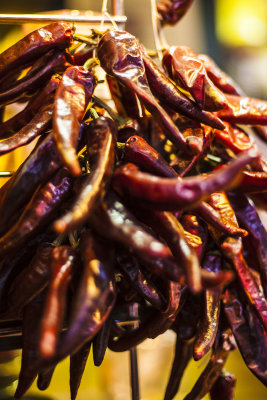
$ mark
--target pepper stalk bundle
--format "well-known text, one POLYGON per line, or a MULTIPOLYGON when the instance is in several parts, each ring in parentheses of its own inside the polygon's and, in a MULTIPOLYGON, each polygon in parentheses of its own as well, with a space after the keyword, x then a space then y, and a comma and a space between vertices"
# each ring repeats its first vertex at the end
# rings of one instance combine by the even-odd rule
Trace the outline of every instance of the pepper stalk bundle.
POLYGON ((119 114, 93 95, 98 80, 94 73, 85 68, 91 65, 92 50, 76 46, 71 30, 65 23, 55 23, 34 32, 0 55, 0 107, 18 100, 25 103, 25 108, 16 116, 0 124, 0 155, 28 143, 39 136, 35 149, 0 191, 0 256, 0 321, 21 320, 23 333, 22 364, 15 398, 22 397, 38 375, 38 386, 42 391, 48 387, 56 364, 66 357, 70 356, 70 382, 71 398, 75 400, 88 356, 92 345, 95 366, 101 365, 107 347, 114 351, 127 351, 148 338, 154 338, 171 328, 177 335, 174 360, 164 399, 172 399, 178 391, 183 373, 190 359, 199 360, 212 349, 210 361, 186 399, 199 399, 210 392, 212 399, 217 399, 217 393, 233 398, 235 378, 221 371, 230 351, 234 348, 233 336, 247 365, 263 384, 267 386, 267 245, 267 235, 252 199, 266 206, 267 176, 265 163, 248 133, 238 126, 239 122, 266 125, 267 105, 264 101, 228 95, 233 83, 225 89, 220 83, 221 72, 217 67, 211 71, 199 56, 188 50, 167 51, 163 61, 170 78, 152 61, 136 38, 127 32, 118 31, 108 32, 102 36, 97 47, 97 54, 102 68, 106 71, 111 94, 119 114), (179 69, 193 68, 186 58, 188 53, 197 60, 194 82, 188 82, 179 69), (139 325, 130 330, 122 326, 130 317, 130 308, 133 303, 137 306, 139 325), (77 65, 79 59, 86 63, 84 67, 77 65), (46 66, 41 65, 44 58, 48 60, 46 66))

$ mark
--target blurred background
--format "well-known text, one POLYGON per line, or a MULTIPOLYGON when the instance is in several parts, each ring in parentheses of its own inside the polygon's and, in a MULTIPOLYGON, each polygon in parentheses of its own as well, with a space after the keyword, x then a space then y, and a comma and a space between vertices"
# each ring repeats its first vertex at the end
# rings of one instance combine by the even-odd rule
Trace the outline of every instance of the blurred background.
MULTIPOLYGON (((267 0, 195 0, 189 11, 177 26, 164 28, 167 41, 170 45, 189 45, 196 53, 208 53, 221 68, 231 75, 249 96, 267 100, 267 0)), ((98 400, 126 400, 131 399, 129 381, 129 354, 108 353, 101 368, 94 367, 90 356, 77 400, 93 399, 98 400)), ((149 340, 139 346, 138 351, 141 396, 142 400, 157 400, 162 399, 171 366, 175 339, 171 331, 154 340, 149 340)), ((36 2, 29 0, 15 0, 11 1, 1 0, 0 13, 32 13, 60 9, 101 10, 102 0, 40 0, 36 2)), ((125 0, 125 13, 128 18, 126 29, 135 35, 150 49, 155 48, 152 29, 150 0, 125 0)), ((236 400, 254 399, 263 400, 267 398, 266 388, 255 378, 245 366, 238 351, 234 351, 226 365, 226 369, 235 374, 237 378, 236 400)), ((68 360, 57 367, 52 383, 49 389, 41 394, 34 385, 25 398, 30 399, 64 400, 69 398, 68 389, 68 360)), ((20 351, 13 353, 0 353, 0 386, 7 388, 0 390, 0 399, 12 398, 20 363, 20 351)), ((209 357, 199 362, 192 362, 186 372, 181 389, 175 399, 182 399, 191 388, 203 369, 209 357)), ((0 52, 21 38, 24 33, 19 25, 0 25, 0 52)), ((1 170, 16 169, 26 155, 19 150, 1 158, 1 170)))

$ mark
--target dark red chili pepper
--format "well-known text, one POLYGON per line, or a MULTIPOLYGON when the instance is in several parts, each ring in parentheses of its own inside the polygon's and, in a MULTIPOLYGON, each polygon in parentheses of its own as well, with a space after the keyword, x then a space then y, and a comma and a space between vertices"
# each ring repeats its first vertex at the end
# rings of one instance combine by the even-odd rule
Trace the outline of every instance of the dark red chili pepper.
POLYGON ((34 60, 39 56, 48 51, 55 48, 67 48, 71 42, 71 27, 67 24, 63 22, 56 22, 32 32, 0 54, 0 78, 4 77, 5 73, 10 71, 10 70, 34 60))
POLYGON ((81 43, 80 46, 77 47, 72 55, 74 64, 80 66, 84 65, 87 60, 93 57, 93 53, 94 49, 91 44, 83 43, 81 43))
POLYGON ((14 398, 21 398, 30 387, 39 372, 34 366, 39 357, 38 354, 38 334, 40 318, 43 308, 44 292, 42 292, 36 297, 25 307, 23 315, 22 336, 22 360, 18 383, 14 398))
POLYGON ((59 76, 53 75, 48 83, 27 105, 24 109, 13 117, 1 124, 0 125, 0 138, 3 139, 10 137, 21 129, 27 124, 29 123, 34 116, 40 109, 44 105, 42 104, 48 103, 54 99, 54 93, 59 83, 59 76))
POLYGON ((248 199, 245 195, 237 192, 230 192, 228 195, 232 206, 234 210, 239 223, 250 233, 247 238, 249 242, 253 244, 253 257, 255 257, 255 251, 259 263, 259 267, 262 284, 265 295, 267 298, 267 233, 265 228, 262 222, 252 201, 248 199))
POLYGON ((198 107, 183 94, 169 79, 159 68, 153 61, 146 53, 144 47, 142 47, 142 55, 146 73, 147 79, 151 90, 155 97, 157 97, 161 102, 177 112, 185 115, 188 117, 218 129, 223 129, 224 125, 222 121, 214 116, 213 114, 202 110, 198 107))
POLYGON ((253 171, 243 170, 242 173, 242 178, 240 182, 240 185, 239 190, 240 190, 246 193, 262 193, 267 191, 267 172, 263 171, 257 172, 259 171, 253 171))
POLYGON ((39 350, 42 357, 48 358, 53 356, 55 352, 57 344, 58 336, 62 328, 65 313, 66 301, 66 296, 69 282, 77 261, 77 256, 75 251, 69 246, 60 246, 53 249, 50 256, 50 276, 48 289, 40 328, 39 339, 39 350))
POLYGON ((55 366, 53 366, 49 368, 39 372, 37 381, 37 385, 38 389, 42 391, 46 390, 49 386, 51 382, 55 368, 55 366))
POLYGON ((232 289, 227 291, 223 299, 224 305, 224 310, 241 354, 247 366, 256 377, 266 386, 267 384, 267 360, 266 356, 267 352, 267 340, 266 331, 257 317, 252 307, 247 303, 246 307, 240 299, 239 291, 235 290, 232 289))
POLYGON ((110 118, 100 117, 93 121, 86 130, 87 149, 90 168, 90 174, 86 177, 82 183, 82 187, 77 196, 74 203, 69 211, 58 220, 54 224, 56 230, 61 233, 81 226, 84 221, 88 218, 95 204, 103 197, 105 188, 110 178, 113 171, 115 159, 115 145, 117 129, 115 124, 110 118))
POLYGON ((91 340, 100 329, 110 313, 113 307, 116 298, 113 283, 112 254, 107 248, 105 244, 96 239, 96 235, 93 236, 91 232, 85 231, 81 239, 81 255, 84 268, 75 299, 73 301, 69 327, 65 335, 60 343, 56 358, 61 359, 74 352, 80 348, 85 343, 91 340))
POLYGON ((229 351, 233 349, 231 334, 229 331, 226 331, 220 335, 219 343, 214 346, 213 352, 210 360, 191 391, 183 400, 191 400, 200 399, 204 397, 210 390, 213 385, 220 375, 222 369, 229 355, 229 351))
POLYGON ((172 367, 167 386, 165 391, 164 400, 172 400, 178 392, 183 374, 192 356, 193 344, 193 339, 191 338, 186 340, 180 339, 177 334, 175 350, 175 355, 173 360, 172 367))
POLYGON ((55 73, 64 71, 70 64, 66 60, 66 52, 58 52, 56 53, 52 52, 52 57, 50 53, 44 55, 41 59, 37 61, 43 67, 32 76, 25 77, 25 79, 19 80, 15 86, 9 88, 5 91, 0 93, 0 104, 3 105, 9 104, 25 98, 27 99, 30 97, 55 73))
POLYGON ((93 339, 92 343, 93 345, 93 356, 94 364, 95 366, 99 366, 102 364, 108 344, 109 336, 111 327, 112 319, 111 321, 111 316, 109 316, 98 333, 97 334, 93 339))
POLYGON ((157 10, 160 16, 160 20, 162 25, 168 24, 169 25, 173 25, 177 23, 184 15, 192 4, 193 0, 161 0, 157 5, 157 10))
POLYGON ((2 235, 10 225, 13 216, 31 197, 33 193, 39 185, 46 181, 61 165, 61 164, 53 137, 51 132, 43 141, 39 141, 31 153, 16 172, 10 179, 7 184, 7 186, 0 198, 0 210, 1 214, 0 231, 2 235))
POLYGON ((78 175, 82 172, 77 158, 76 151, 81 123, 88 103, 91 98, 95 85, 95 78, 93 74, 85 70, 81 67, 74 66, 68 68, 64 73, 62 78, 56 91, 54 106, 53 123, 54 134, 58 149, 62 159, 66 165, 74 175, 78 175))
POLYGON ((219 377, 218 378, 213 385, 210 391, 210 396, 211 400, 234 400, 234 392, 236 384, 236 377, 232 374, 224 370, 222 370, 219 377))
MULTIPOLYGON (((167 137, 179 148, 189 154, 192 150, 199 152, 201 150, 196 148, 192 149, 189 142, 188 144, 170 117, 154 98, 151 92, 147 81, 145 69, 139 44, 135 37, 126 32, 118 31, 110 31, 103 35, 99 43, 98 50, 98 56, 100 60, 102 68, 109 74, 116 77, 120 82, 126 86, 132 91, 137 94, 147 108, 158 120, 162 126, 167 137)), ((173 91, 175 91, 175 87, 170 83, 173 87, 173 91)))
POLYGON ((52 118, 53 110, 53 104, 47 104, 40 108, 40 109, 35 115, 30 122, 21 129, 15 134, 9 138, 5 140, 0 142, 0 155, 5 154, 16 149, 17 148, 26 145, 32 141, 37 137, 45 133, 50 124, 52 118))
POLYGON ((23 309, 25 305, 31 301, 35 296, 45 288, 48 284, 50 274, 49 271, 49 266, 52 249, 51 245, 42 245, 37 249, 36 253, 27 267, 25 268, 16 276, 11 285, 8 292, 8 306, 11 310, 15 309, 19 311, 23 309))
POLYGON ((132 164, 127 164, 117 168, 113 176, 112 185, 116 191, 130 202, 139 200, 143 206, 161 210, 171 210, 187 209, 198 206, 200 202, 208 198, 211 193, 218 190, 227 190, 236 185, 240 178, 240 173, 244 166, 258 157, 254 151, 250 151, 240 156, 228 166, 204 178, 201 176, 185 178, 180 181, 174 179, 157 177, 146 173, 140 172, 136 166, 132 164))
POLYGON ((25 242, 49 223, 58 209, 70 192, 71 188, 71 180, 68 171, 62 169, 54 174, 46 184, 40 188, 38 188, 16 223, 5 235, 0 238, 0 244, 1 248, 0 252, 1 256, 6 254, 13 250, 23 246, 25 242))
MULTIPOLYGON (((193 356, 196 361, 201 359, 205 355, 206 355, 213 345, 217 334, 219 324, 220 308, 220 299, 222 291, 221 287, 217 288, 211 289, 206 289, 203 294, 201 312, 199 323, 194 344, 193 356)), ((203 267, 208 270, 217 273, 221 268, 222 260, 220 256, 207 255, 203 262, 203 267)))
POLYGON ((163 59, 163 65, 171 79, 174 80, 177 85, 188 91, 199 106, 202 109, 213 111, 219 110, 225 107, 227 103, 224 95, 213 83, 208 76, 204 66, 204 64, 193 50, 186 46, 172 46, 164 52, 163 59))
POLYGON ((227 75, 224 71, 221 70, 209 56, 202 54, 197 56, 204 64, 204 66, 208 74, 208 75, 213 82, 222 92, 239 96, 243 96, 245 94, 244 93, 240 87, 233 81, 231 77, 227 75))
POLYGON ((267 102, 263 100, 256 99, 247 97, 243 97, 232 95, 226 95, 227 100, 228 104, 227 108, 221 110, 216 113, 219 117, 229 122, 237 124, 262 125, 267 125, 267 102))
POLYGON ((156 308, 162 310, 165 302, 161 294, 149 279, 144 274, 141 270, 138 262, 135 257, 126 251, 120 249, 117 257, 117 261, 118 265, 123 272, 126 277, 131 283, 131 284, 139 294, 149 302, 156 308))
POLYGON ((92 341, 88 341, 73 354, 70 357, 70 384, 71 400, 75 400, 76 399, 83 374, 90 351, 92 341))

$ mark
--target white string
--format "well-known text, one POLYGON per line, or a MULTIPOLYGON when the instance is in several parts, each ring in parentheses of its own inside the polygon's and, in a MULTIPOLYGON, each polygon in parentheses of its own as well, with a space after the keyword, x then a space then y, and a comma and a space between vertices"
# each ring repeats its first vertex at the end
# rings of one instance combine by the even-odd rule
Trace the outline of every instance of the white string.
POLYGON ((104 19, 107 12, 107 4, 108 0, 103 0, 101 9, 102 17, 101 23, 100 25, 100 29, 103 30, 104 23, 104 19))
POLYGON ((164 49, 169 47, 167 43, 163 34, 159 35, 159 31, 161 34, 161 30, 159 20, 159 16, 157 11, 157 7, 156 0, 151 0, 151 10, 152 24, 154 40, 158 57, 161 61, 162 57, 162 52, 164 49))

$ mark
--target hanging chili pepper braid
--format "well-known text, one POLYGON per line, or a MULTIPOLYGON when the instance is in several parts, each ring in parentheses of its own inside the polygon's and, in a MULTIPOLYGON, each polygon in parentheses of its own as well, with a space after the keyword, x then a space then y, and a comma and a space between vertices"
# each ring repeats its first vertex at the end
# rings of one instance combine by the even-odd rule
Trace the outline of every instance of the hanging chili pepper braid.
MULTIPOLYGON (((212 400, 232 400, 236 378, 222 369, 232 347, 233 336, 247 366, 263 384, 267 386, 266 368, 267 358, 267 236, 255 204, 267 205, 267 166, 247 128, 238 124, 252 124, 265 138, 266 101, 246 97, 233 81, 209 59, 184 46, 175 46, 165 50, 163 64, 169 76, 150 58, 141 43, 130 33, 116 30, 104 33, 97 44, 96 31, 86 38, 74 34, 70 26, 64 23, 54 23, 33 32, 0 55, 0 157, 39 138, 30 154, 0 190, 0 323, 11 325, 16 321, 22 328, 22 363, 15 398, 21 398, 28 390, 37 376, 37 387, 43 391, 49 386, 56 366, 63 358, 70 357, 70 399, 76 399, 91 347, 95 366, 101 366, 107 348, 117 352, 129 350, 149 338, 155 338, 170 329, 176 334, 175 353, 164 400, 172 400, 178 391, 189 360, 199 360, 211 351, 210 359, 186 399, 200 399, 209 392, 212 400), (104 69, 113 104, 108 104, 94 91, 99 83, 98 68, 104 69), (6 104, 22 102, 22 111, 6 120, 6 104), (95 47, 98 60, 91 58, 95 47)), ((177 23, 193 1, 161 0, 157 7, 161 25, 177 23)))

